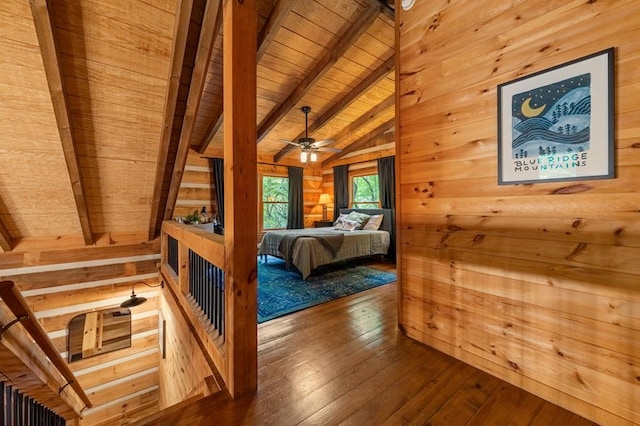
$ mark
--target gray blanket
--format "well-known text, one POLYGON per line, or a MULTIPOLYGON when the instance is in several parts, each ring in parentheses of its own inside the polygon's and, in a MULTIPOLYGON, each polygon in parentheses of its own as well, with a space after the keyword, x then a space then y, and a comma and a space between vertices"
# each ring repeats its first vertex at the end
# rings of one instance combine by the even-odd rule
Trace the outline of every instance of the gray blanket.
POLYGON ((323 246, 329 250, 334 257, 341 247, 344 240, 344 235, 340 233, 341 234, 327 235, 287 235, 283 236, 280 242, 278 250, 284 257, 287 269, 290 267, 291 261, 296 240, 302 237, 314 238, 320 242, 323 246))

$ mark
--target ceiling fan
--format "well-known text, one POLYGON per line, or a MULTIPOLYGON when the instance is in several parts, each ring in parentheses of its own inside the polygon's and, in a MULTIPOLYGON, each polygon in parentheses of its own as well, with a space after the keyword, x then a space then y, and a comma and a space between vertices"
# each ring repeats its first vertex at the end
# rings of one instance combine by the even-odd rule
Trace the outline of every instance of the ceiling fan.
POLYGON ((335 142, 335 139, 326 139, 318 141, 308 136, 308 115, 312 108, 308 106, 304 106, 300 109, 305 115, 305 137, 299 138, 297 142, 281 139, 280 140, 286 143, 299 147, 301 150, 300 160, 304 163, 308 161, 315 162, 318 160, 317 151, 338 153, 342 151, 341 149, 328 147, 324 146, 335 142))

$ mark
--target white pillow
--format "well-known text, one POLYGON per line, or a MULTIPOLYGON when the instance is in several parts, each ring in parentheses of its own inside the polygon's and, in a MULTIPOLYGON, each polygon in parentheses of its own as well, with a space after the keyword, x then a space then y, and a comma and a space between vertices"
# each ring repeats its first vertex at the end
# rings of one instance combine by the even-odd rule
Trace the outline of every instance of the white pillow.
POLYGON ((365 230, 378 230, 383 220, 383 214, 379 214, 381 215, 372 215, 369 219, 368 221, 363 228, 365 230))
POLYGON ((334 223, 334 229, 338 230, 342 230, 344 226, 344 219, 346 218, 347 214, 339 214, 339 216, 334 223))
POLYGON ((350 231, 352 232, 356 230, 360 225, 357 221, 349 220, 345 220, 343 221, 344 223, 343 230, 346 231, 350 231))

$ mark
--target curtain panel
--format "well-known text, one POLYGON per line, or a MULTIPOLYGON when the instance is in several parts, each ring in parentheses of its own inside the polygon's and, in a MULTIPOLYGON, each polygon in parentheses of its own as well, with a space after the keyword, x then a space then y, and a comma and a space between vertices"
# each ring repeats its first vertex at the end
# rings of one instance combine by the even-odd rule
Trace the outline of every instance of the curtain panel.
POLYGON ((395 156, 391 156, 378 159, 378 165, 379 188, 381 207, 382 208, 395 210, 395 156))
POLYGON ((212 176, 212 183, 215 189, 215 198, 217 206, 217 219, 223 229, 224 227, 224 160, 221 158, 210 158, 209 161, 213 171, 212 176))
MULTIPOLYGON (((379 187, 381 207, 387 209, 391 209, 393 213, 394 217, 391 218, 392 222, 392 234, 395 235, 395 156, 391 156, 378 159, 378 165, 379 187)), ((390 259, 395 260, 395 242, 393 239, 390 245, 388 254, 390 259)))
POLYGON ((303 168, 300 167, 288 166, 289 190, 289 197, 287 225, 287 229, 300 229, 304 228, 303 193, 303 168))
POLYGON ((333 166, 334 188, 334 221, 338 217, 340 209, 349 207, 348 174, 349 165, 333 166))

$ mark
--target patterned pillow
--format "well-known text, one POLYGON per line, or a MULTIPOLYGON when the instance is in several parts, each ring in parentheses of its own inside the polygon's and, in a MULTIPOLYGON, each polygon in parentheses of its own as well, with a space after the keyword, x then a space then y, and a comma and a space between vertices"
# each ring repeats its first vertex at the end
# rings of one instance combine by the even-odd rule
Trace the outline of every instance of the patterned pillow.
POLYGON ((365 224, 366 224, 370 217, 369 215, 362 213, 354 211, 351 211, 344 220, 349 220, 354 221, 358 223, 357 229, 362 229, 365 224))
POLYGON ((379 214, 381 215, 372 215, 362 229, 367 230, 378 230, 383 220, 383 214, 379 214))

